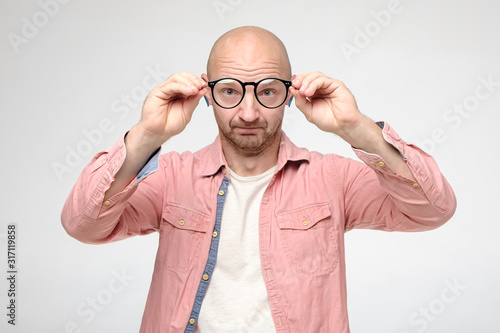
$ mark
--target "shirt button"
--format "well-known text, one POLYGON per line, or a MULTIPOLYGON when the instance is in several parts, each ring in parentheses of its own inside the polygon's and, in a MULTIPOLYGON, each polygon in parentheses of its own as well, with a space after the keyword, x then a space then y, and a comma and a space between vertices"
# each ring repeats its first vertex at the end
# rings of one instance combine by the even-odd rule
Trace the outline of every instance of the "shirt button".
POLYGON ((301 223, 305 226, 308 226, 309 222, 310 221, 305 220, 301 223))
POLYGON ((227 172, 226 168, 222 168, 222 174, 225 175, 227 174, 227 172))
POLYGON ((218 236, 218 234, 215 230, 214 232, 213 230, 212 237, 214 237, 214 238, 218 236))
POLYGON ((204 274, 202 277, 203 280, 206 281, 209 279, 209 275, 208 274, 204 274))
POLYGON ((111 201, 108 200, 104 201, 104 205, 107 206, 111 205, 110 204, 110 202, 111 201))
POLYGON ((418 188, 419 186, 419 184, 418 183, 414 183, 412 186, 415 188, 418 188))
POLYGON ((194 322, 196 322, 194 318, 190 318, 189 323, 190 324, 192 325, 196 323, 194 322))
POLYGON ((223 196, 225 192, 222 190, 221 190, 217 193, 221 196, 223 196))
POLYGON ((380 167, 384 167, 385 165, 385 163, 381 161, 381 162, 378 163, 380 167))
POLYGON ((373 168, 375 165, 376 164, 372 161, 371 160, 370 164, 373 168))
POLYGON ((182 218, 180 221, 179 219, 179 224, 180 226, 184 226, 185 224, 185 222, 182 218))

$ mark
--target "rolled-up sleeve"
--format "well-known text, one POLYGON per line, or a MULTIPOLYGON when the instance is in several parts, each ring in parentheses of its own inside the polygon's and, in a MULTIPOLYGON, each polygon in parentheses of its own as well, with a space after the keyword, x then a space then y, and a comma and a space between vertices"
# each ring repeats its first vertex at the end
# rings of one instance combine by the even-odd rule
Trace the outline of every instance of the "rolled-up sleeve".
POLYGON ((347 181, 345 195, 347 220, 346 230, 357 228, 364 228, 379 229, 389 231, 421 231, 437 228, 449 220, 454 214, 456 207, 456 198, 450 185, 440 171, 434 159, 419 148, 403 141, 387 123, 382 123, 384 139, 398 150, 410 169, 416 181, 408 179, 398 174, 378 155, 370 154, 358 149, 354 149, 357 156, 367 166, 350 167, 347 172, 351 176, 344 178, 353 180, 347 181))
POLYGON ((159 150, 153 155, 135 179, 122 191, 104 201, 104 194, 109 188, 125 159, 126 151, 123 136, 110 148, 95 155, 91 162, 85 167, 69 195, 64 205, 61 216, 62 225, 69 235, 85 243, 101 243, 115 241, 136 235, 147 234, 157 229, 159 218, 161 214, 161 179, 156 171, 158 168, 159 150), (154 181, 143 183, 143 180, 150 177, 159 178, 154 181), (141 192, 136 192, 141 182, 141 192))

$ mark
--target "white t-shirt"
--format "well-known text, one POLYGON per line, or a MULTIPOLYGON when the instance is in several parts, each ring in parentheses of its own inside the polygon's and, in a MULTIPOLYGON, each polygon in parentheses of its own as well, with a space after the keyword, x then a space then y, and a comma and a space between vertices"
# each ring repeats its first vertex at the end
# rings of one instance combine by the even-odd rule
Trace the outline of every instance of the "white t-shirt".
POLYGON ((259 249, 259 213, 262 196, 270 181, 277 167, 275 167, 259 175, 250 177, 241 177, 230 170, 230 179, 222 215, 220 238, 216 264, 200 311, 196 332, 207 333, 222 333, 229 332, 246 333, 257 332, 262 333, 275 332, 262 271, 259 249))

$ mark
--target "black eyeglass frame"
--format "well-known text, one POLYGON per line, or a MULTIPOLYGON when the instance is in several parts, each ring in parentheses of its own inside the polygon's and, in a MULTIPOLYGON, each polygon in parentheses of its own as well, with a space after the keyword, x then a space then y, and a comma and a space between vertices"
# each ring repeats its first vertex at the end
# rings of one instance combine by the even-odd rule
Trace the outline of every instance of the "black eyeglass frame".
POLYGON ((289 89, 292 85, 292 81, 282 79, 273 77, 265 78, 256 82, 243 82, 235 78, 225 77, 220 79, 208 82, 208 85, 211 89, 213 101, 220 107, 226 109, 231 109, 237 107, 243 100, 245 96, 246 92, 246 86, 250 85, 254 87, 254 94, 259 104, 266 108, 271 109, 275 109, 281 106, 286 102, 288 95, 289 89), (262 82, 266 80, 271 80, 269 79, 277 80, 281 82, 285 85, 286 89, 286 95, 283 101, 277 106, 273 107, 269 107, 263 104, 259 99, 257 95, 257 86, 262 82), (243 89, 242 97, 239 102, 235 105, 231 107, 225 107, 218 103, 214 95, 214 88, 216 84, 220 81, 224 80, 228 80, 228 79, 236 81, 240 83, 243 89))

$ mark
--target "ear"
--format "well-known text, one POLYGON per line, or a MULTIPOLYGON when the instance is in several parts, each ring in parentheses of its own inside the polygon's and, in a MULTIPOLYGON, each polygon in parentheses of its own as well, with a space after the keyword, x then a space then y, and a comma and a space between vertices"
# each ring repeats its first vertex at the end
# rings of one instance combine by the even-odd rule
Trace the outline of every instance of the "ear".
MULTIPOLYGON (((211 89, 209 87, 207 94, 203 96, 207 104, 207 107, 211 105, 212 105, 212 97, 210 91, 211 93, 211 89)), ((209 81, 208 77, 204 72, 201 76, 201 77, 205 82, 207 85, 208 87, 208 83, 209 81)))

